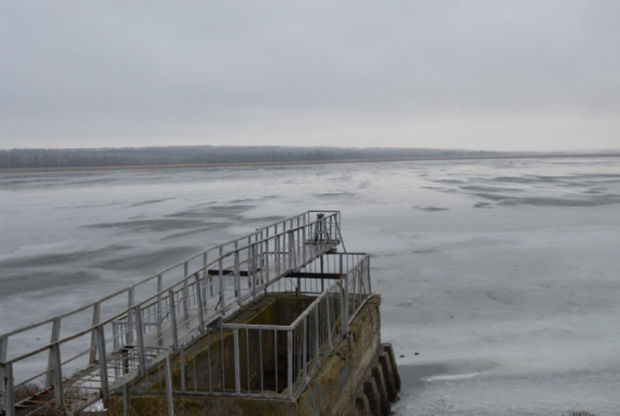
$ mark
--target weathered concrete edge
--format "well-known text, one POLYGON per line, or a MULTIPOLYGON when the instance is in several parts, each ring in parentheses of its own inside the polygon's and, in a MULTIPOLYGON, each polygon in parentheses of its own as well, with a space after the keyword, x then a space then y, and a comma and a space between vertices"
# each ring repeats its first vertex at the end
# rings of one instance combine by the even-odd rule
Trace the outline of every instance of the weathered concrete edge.
MULTIPOLYGON (((365 407, 370 398, 363 399, 364 388, 374 367, 382 370, 379 358, 384 349, 380 341, 380 295, 372 295, 351 322, 349 337, 341 340, 332 353, 323 359, 320 368, 297 401, 278 400, 242 397, 175 395, 174 402, 177 415, 291 415, 308 416, 331 415, 357 415, 376 414, 365 407)), ((130 415, 167 415, 167 404, 165 396, 154 394, 131 396, 130 403, 130 415)), ((108 415, 123 415, 122 396, 114 394, 108 402, 108 415)))

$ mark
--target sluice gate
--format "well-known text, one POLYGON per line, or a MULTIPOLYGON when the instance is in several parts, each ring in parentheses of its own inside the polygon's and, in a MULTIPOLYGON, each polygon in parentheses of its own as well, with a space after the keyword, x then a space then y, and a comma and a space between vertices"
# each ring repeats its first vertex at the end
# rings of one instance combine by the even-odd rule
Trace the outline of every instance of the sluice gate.
POLYGON ((340 228, 340 213, 336 211, 309 211, 259 229, 253 233, 196 254, 154 275, 87 305, 28 326, 0 335, 0 408, 4 415, 71 414, 106 410, 110 414, 193 414, 255 414, 324 414, 309 411, 327 400, 356 411, 350 414, 384 414, 397 392, 397 370, 391 349, 380 347, 378 297, 372 294, 369 255, 362 253, 349 253, 345 251, 340 228), (28 337, 49 329, 49 342, 38 343, 28 337), (372 377, 377 369, 381 370, 383 385, 372 377))

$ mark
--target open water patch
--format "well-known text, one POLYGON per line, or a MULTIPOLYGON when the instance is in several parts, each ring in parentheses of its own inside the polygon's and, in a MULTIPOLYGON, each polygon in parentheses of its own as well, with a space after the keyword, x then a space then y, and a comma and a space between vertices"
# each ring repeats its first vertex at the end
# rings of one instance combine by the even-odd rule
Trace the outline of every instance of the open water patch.
POLYGON ((111 245, 97 250, 91 250, 77 251, 65 253, 53 253, 41 255, 34 255, 8 259, 0 261, 0 268, 22 268, 56 265, 80 262, 81 261, 89 262, 94 258, 105 256, 126 250, 131 247, 124 245, 111 245))
POLYGON ((344 191, 340 192, 332 192, 316 193, 312 195, 315 197, 321 199, 342 198, 351 198, 356 196, 356 194, 352 192, 347 191, 344 191))
POLYGON ((89 284, 99 278, 98 274, 89 270, 47 270, 43 271, 38 268, 21 268, 12 273, 8 272, 8 277, 1 278, 2 290, 0 293, 0 297, 5 297, 25 293, 37 292, 44 290, 64 288, 69 287, 74 288, 77 286, 89 284))
POLYGON ((84 227, 101 228, 117 228, 132 232, 159 232, 177 229, 197 228, 205 225, 204 221, 188 219, 150 219, 148 220, 137 220, 114 222, 93 224, 87 225, 84 227))
POLYGON ((612 195, 591 195, 590 197, 582 198, 565 198, 543 197, 521 197, 515 198, 503 197, 497 204, 513 206, 520 205, 545 206, 581 207, 586 207, 601 206, 620 203, 620 197, 612 195))
POLYGON ((414 206, 413 208, 420 211, 429 212, 435 212, 446 211, 450 210, 448 208, 432 206, 414 206))
POLYGON ((173 264, 186 257, 197 252, 199 248, 195 247, 185 246, 158 250, 142 254, 134 254, 125 256, 121 256, 100 261, 93 264, 94 267, 110 270, 145 269, 155 269, 168 265, 173 264))

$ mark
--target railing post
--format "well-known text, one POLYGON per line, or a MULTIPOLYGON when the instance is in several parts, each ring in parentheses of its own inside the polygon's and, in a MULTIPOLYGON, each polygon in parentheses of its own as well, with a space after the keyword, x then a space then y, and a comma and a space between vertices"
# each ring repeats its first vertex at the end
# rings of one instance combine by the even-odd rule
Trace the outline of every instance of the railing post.
POLYGON ((203 276, 205 279, 207 276, 207 270, 206 268, 208 255, 208 251, 204 251, 202 255, 203 276))
POLYGON ((279 278, 281 274, 281 269, 280 248, 280 239, 281 235, 277 234, 275 236, 275 252, 276 272, 276 278, 279 278))
POLYGON ((197 299, 198 307, 198 313, 200 328, 201 333, 204 329, 204 317, 202 291, 200 283, 200 277, 198 271, 195 274, 195 291, 197 299))
POLYGON ((347 311, 348 305, 346 301, 347 292, 346 291, 346 280, 345 278, 344 283, 344 284, 341 288, 341 294, 342 298, 341 305, 341 332, 343 336, 346 336, 347 332, 348 324, 348 320, 346 316, 347 315, 347 311))
POLYGON ((306 248, 306 243, 305 245, 306 239, 306 232, 305 223, 304 226, 301 230, 302 238, 301 236, 302 254, 302 261, 303 265, 305 265, 307 261, 306 248))
POLYGON ((235 328, 233 333, 234 343, 234 361, 235 383, 235 390, 238 395, 240 392, 240 368, 239 345, 239 339, 238 328, 235 328))
POLYGON ((60 408, 64 408, 64 399, 63 390, 61 360, 60 349, 60 345, 57 343, 53 343, 51 347, 50 352, 51 370, 53 374, 52 384, 54 392, 54 398, 56 402, 56 406, 60 408))
POLYGON ((6 365, 5 363, 7 358, 8 342, 8 337, 0 337, 0 413, 4 407, 5 377, 6 379, 6 365))
POLYGON ((295 253, 294 238, 294 234, 292 230, 287 233, 288 237, 288 251, 289 249, 288 257, 289 261, 288 262, 288 270, 292 270, 296 268, 296 258, 295 253))
POLYGON ((128 310, 126 334, 126 340, 128 344, 133 344, 133 319, 132 315, 130 311, 133 306, 134 306, 135 302, 135 288, 131 287, 128 291, 128 310))
POLYGON ((168 416, 174 416, 174 401, 173 396, 172 375, 171 368, 170 359, 169 355, 166 355, 165 362, 165 367, 166 389, 166 393, 168 409, 168 416))
POLYGON ((14 389, 13 364, 10 362, 6 363, 2 363, 4 376, 0 381, 3 385, 4 395, 3 397, 4 401, 4 411, 6 416, 15 416, 14 389))
POLYGON ((304 372, 304 378, 307 378, 307 368, 306 364, 307 354, 307 348, 308 332, 307 323, 309 315, 305 315, 307 316, 303 319, 303 331, 302 360, 302 368, 304 372))
POLYGON ((136 331, 138 352, 139 364, 139 373, 144 374, 146 370, 146 360, 144 346, 143 325, 141 305, 138 305, 133 308, 133 311, 136 323, 136 331))
POLYGON ((219 302, 222 316, 224 315, 226 307, 225 294, 224 288, 223 269, 223 258, 222 260, 223 252, 223 246, 220 246, 219 249, 218 269, 219 291, 219 302))
POLYGON ((104 325, 100 325, 95 328, 97 343, 98 359, 100 374, 100 382, 102 397, 104 402, 108 399, 108 382, 107 367, 105 346, 104 325))
POLYGON ((219 275, 219 301, 222 317, 224 314, 226 309, 226 305, 224 287, 223 270, 222 255, 222 251, 220 248, 220 257, 218 261, 219 275))
MULTIPOLYGON (((96 361, 96 343, 94 330, 91 334, 91 345, 89 359, 89 364, 94 364, 96 361)), ((93 305, 92 326, 90 327, 94 327, 99 324, 100 318, 100 303, 98 302, 93 305)))
POLYGON ((250 249, 248 265, 248 271, 250 276, 251 282, 251 292, 254 296, 256 291, 257 265, 256 246, 257 242, 251 243, 250 249))
POLYGON ((315 312, 315 365, 318 365, 319 361, 320 345, 320 324, 319 320, 320 314, 319 315, 320 309, 320 303, 316 305, 315 312))
MULTIPOLYGON (((54 385, 55 377, 54 369, 55 361, 56 357, 54 355, 55 353, 53 348, 49 350, 48 361, 48 371, 46 377, 46 385, 49 386, 54 385)), ((53 319, 52 328, 50 339, 50 345, 58 341, 60 336, 61 322, 60 318, 53 319)))
MULTIPOLYGON (((270 270, 269 252, 270 246, 269 229, 267 229, 265 233, 265 238, 264 243, 265 245, 263 249, 265 253, 264 255, 265 257, 264 261, 265 263, 264 270, 265 268, 265 278, 267 283, 270 281, 270 270)), ((265 293, 267 293, 267 285, 265 287, 265 293)))
POLYGON ((178 337, 176 317, 176 308, 174 296, 174 289, 169 289, 169 302, 168 300, 169 305, 171 321, 172 338, 174 350, 178 350, 178 337))
POLYGON ((189 266, 188 262, 186 262, 188 261, 184 262, 184 269, 183 276, 184 278, 188 276, 189 266))
POLYGON ((366 266, 367 280, 368 294, 371 294, 372 292, 371 282, 370 273, 370 256, 367 255, 366 258, 366 266))
POLYGON ((163 318, 162 301, 162 294, 163 278, 160 273, 157 277, 157 307, 156 311, 157 317, 157 339, 159 345, 163 345, 162 332, 162 322, 163 318))
POLYGON ((240 297, 241 293, 240 272, 240 263, 239 252, 235 250, 234 259, 234 277, 235 293, 235 297, 239 305, 241 304, 241 300, 240 297))
POLYGON ((332 345, 332 330, 331 325, 332 327, 331 314, 331 304, 330 293, 327 294, 326 311, 327 328, 328 334, 328 340, 330 349, 331 351, 332 345))
POLYGON ((186 320, 189 314, 189 291, 187 278, 184 278, 182 292, 183 290, 183 306, 184 316, 186 320))
POLYGON ((292 329, 288 329, 287 332, 287 377, 288 393, 288 397, 291 401, 293 398, 293 360, 292 333, 292 329))

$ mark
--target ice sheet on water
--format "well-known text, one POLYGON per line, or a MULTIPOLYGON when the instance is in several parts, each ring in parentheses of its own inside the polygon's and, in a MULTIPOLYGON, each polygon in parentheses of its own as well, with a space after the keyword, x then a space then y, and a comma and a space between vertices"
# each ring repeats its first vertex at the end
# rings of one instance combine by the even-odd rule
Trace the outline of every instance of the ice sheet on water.
POLYGON ((251 231, 259 226, 308 209, 341 209, 344 240, 349 251, 370 251, 374 290, 382 294, 383 340, 393 343, 405 382, 397 414, 558 415, 570 409, 586 409, 598 415, 613 415, 620 406, 620 326, 620 278, 620 160, 616 158, 592 159, 543 159, 397 162, 391 163, 91 172, 86 176, 74 173, 0 174, 0 225, 2 232, 0 262, 0 292, 11 293, 0 300, 0 332, 122 287, 183 257, 187 253, 251 231), (32 298, 48 300, 32 308, 32 298))

